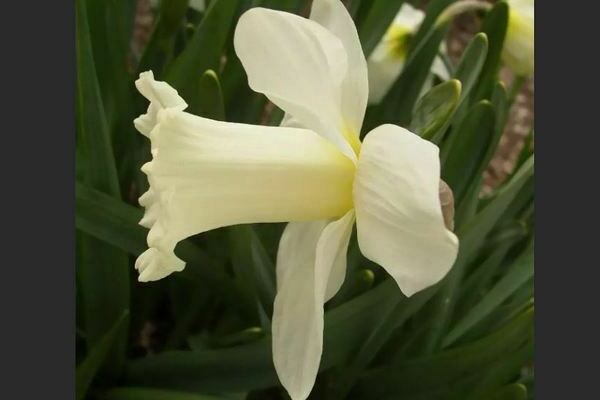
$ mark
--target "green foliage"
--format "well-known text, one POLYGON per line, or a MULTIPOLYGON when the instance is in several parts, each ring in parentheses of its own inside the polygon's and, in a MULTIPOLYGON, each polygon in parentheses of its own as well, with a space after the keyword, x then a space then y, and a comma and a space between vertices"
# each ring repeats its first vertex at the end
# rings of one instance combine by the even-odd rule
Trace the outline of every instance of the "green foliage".
MULTIPOLYGON (((133 86, 138 73, 149 69, 175 87, 189 103, 188 111, 206 118, 276 126, 284 114, 248 88, 246 75, 232 48, 233 29, 239 16, 250 7, 261 6, 307 15, 308 0, 211 0, 204 12, 191 11, 186 0, 163 1, 155 11, 152 34, 138 59, 129 53, 133 33, 134 1, 76 0, 77 99, 77 171, 76 194, 78 335, 85 345, 78 347, 77 399, 152 400, 285 399, 272 363, 270 322, 276 290, 275 257, 282 226, 261 224, 228 227, 189 238, 179 243, 175 251, 186 263, 186 269, 160 282, 137 284, 132 260, 146 249, 147 230, 137 224, 143 213, 135 201, 144 190, 146 177, 138 171, 149 156, 149 143, 134 130, 131 121, 148 107, 133 86)), ((521 371, 532 364, 533 352, 533 131, 519 156, 514 171, 488 195, 482 198, 483 175, 500 142, 513 102, 498 74, 508 15, 506 2, 499 2, 482 16, 480 27, 457 62, 450 65, 451 79, 429 85, 431 65, 448 33, 449 23, 437 24, 437 17, 453 0, 430 0, 424 21, 411 42, 405 67, 380 105, 369 107, 362 135, 378 124, 390 122, 404 126, 441 147, 442 177, 454 191, 456 232, 460 240, 459 256, 450 273, 440 283, 406 299, 393 281, 360 254, 355 237, 350 242, 346 280, 339 293, 326 305, 323 355, 320 374, 311 399, 526 399, 532 386, 521 377, 521 371)), ((374 49, 404 1, 347 1, 366 55, 374 49)))

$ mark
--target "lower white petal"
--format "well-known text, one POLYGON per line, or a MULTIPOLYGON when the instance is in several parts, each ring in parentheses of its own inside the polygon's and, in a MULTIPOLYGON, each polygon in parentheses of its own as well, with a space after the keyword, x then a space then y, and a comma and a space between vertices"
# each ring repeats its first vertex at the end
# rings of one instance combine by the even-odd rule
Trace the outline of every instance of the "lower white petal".
POLYGON ((404 294, 408 296, 436 283, 444 277, 456 259, 458 248, 458 238, 445 227, 439 198, 440 166, 437 146, 400 127, 393 125, 382 125, 367 134, 361 149, 353 191, 357 223, 358 240, 361 251, 366 257, 382 266, 395 280, 404 294))
POLYGON ((224 226, 245 223, 299 221, 335 218, 344 215, 352 206, 352 181, 355 170, 354 163, 323 137, 304 129, 256 126, 215 121, 191 115, 176 108, 165 108, 157 112, 155 125, 150 132, 153 160, 142 167, 150 182, 150 190, 140 198, 140 203, 147 209, 141 224, 149 228, 148 245, 153 249, 138 259, 136 266, 142 273, 140 280, 154 280, 183 267, 183 263, 174 256, 173 251, 177 242, 189 236, 224 226))
POLYGON ((344 217, 332 222, 325 220, 306 222, 293 222, 287 225, 280 242, 277 259, 277 295, 275 299, 272 326, 274 363, 279 379, 293 400, 303 400, 307 398, 315 382, 322 354, 324 317, 323 303, 336 293, 343 281, 345 274, 347 245, 350 238, 354 221, 354 211, 349 211, 344 217))

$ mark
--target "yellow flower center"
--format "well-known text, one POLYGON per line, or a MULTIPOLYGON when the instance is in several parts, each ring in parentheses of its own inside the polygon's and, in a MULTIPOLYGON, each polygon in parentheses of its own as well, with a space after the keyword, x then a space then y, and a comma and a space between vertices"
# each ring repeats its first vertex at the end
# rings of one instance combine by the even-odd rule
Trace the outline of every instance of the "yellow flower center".
POLYGON ((412 34, 411 30, 404 26, 395 24, 390 27, 387 32, 384 40, 389 54, 392 58, 399 60, 404 60, 407 54, 412 34))

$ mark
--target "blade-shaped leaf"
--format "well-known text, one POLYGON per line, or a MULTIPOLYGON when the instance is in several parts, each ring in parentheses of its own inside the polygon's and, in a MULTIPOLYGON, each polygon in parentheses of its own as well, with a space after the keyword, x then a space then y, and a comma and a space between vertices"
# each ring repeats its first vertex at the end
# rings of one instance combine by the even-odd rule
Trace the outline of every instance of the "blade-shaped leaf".
POLYGON ((451 79, 436 86, 430 90, 417 102, 410 126, 410 130, 428 140, 436 136, 436 133, 444 129, 448 124, 458 104, 459 99, 461 95, 461 82, 455 79, 451 79))
POLYGON ((443 287, 436 296, 435 301, 432 326, 429 332, 426 347, 426 352, 431 352, 439 346, 442 335, 444 335, 451 318, 458 295, 458 289, 462 281, 466 266, 475 256, 488 235, 501 219, 508 208, 533 175, 534 156, 531 156, 514 175, 498 192, 497 196, 492 200, 467 223, 459 229, 458 234, 460 242, 459 253, 456 261, 450 272, 442 282, 443 287))
POLYGON ((446 347, 450 346, 455 342, 472 327, 488 315, 497 307, 514 293, 526 282, 533 276, 534 266, 534 259, 533 246, 530 246, 525 252, 510 268, 506 273, 487 294, 485 298, 468 312, 453 328, 446 336, 442 343, 442 347, 446 347))
POLYGON ((192 98, 197 87, 194 83, 199 79, 204 71, 211 69, 219 72, 222 53, 237 4, 237 0, 213 0, 210 4, 200 24, 195 31, 184 50, 178 56, 168 68, 166 76, 166 81, 179 91, 180 95, 186 99, 192 98))
POLYGON ((222 92, 219 80, 217 74, 212 70, 208 70, 199 78, 197 85, 197 89, 192 97, 187 99, 189 106, 188 110, 190 113, 215 120, 225 120, 225 112, 222 92))
POLYGON ((79 400, 83 399, 92 381, 108 354, 112 346, 115 339, 121 330, 125 327, 129 312, 125 312, 120 318, 116 320, 114 326, 91 348, 86 357, 76 370, 76 399, 79 400))
POLYGON ((481 72, 481 74, 474 93, 475 102, 484 98, 490 98, 494 85, 497 80, 498 71, 500 66, 501 55, 508 24, 509 8, 507 3, 503 0, 496 3, 492 9, 488 13, 483 22, 481 30, 487 35, 489 42, 489 46, 485 63, 481 72))
POLYGON ((115 388, 108 391, 103 398, 106 400, 227 400, 230 398, 211 395, 204 395, 193 393, 155 389, 132 387, 123 387, 121 388, 115 388))
MULTIPOLYGON (((133 255, 137 256, 147 248, 146 240, 147 230, 137 224, 143 215, 142 210, 129 205, 79 183, 76 183, 76 228, 104 242, 111 244, 133 255)), ((238 290, 224 272, 220 263, 214 260, 204 251, 189 241, 183 240, 175 250, 188 264, 184 270, 173 275, 177 277, 198 280, 214 290, 219 290, 228 303, 237 304, 241 307, 250 307, 252 306, 240 300, 240 294, 238 290)), ((127 266, 123 268, 127 273, 127 266)))
POLYGON ((451 133, 446 143, 442 146, 441 155, 443 180, 452 188, 456 203, 460 205, 462 200, 472 181, 478 179, 486 161, 486 155, 495 144, 493 142, 495 130, 495 114, 494 109, 490 102, 484 100, 473 107, 461 122, 451 133))
POLYGON ((392 368, 386 367, 378 369, 366 374, 362 380, 361 386, 367 390, 370 398, 380 398, 393 393, 394 397, 387 396, 384 398, 408 398, 412 395, 434 391, 437 388, 450 389, 460 380, 470 375, 476 376, 486 369, 496 364, 504 355, 520 348, 533 335, 533 308, 530 308, 502 328, 490 335, 476 342, 434 355, 406 361, 392 368))
POLYGON ((262 307, 267 316, 271 318, 276 289, 275 280, 275 267, 260 240, 250 225, 239 225, 228 228, 232 250, 232 262, 235 270, 245 282, 262 307))
MULTIPOLYGON (((78 145, 80 151, 76 154, 81 157, 77 162, 84 163, 85 182, 107 196, 120 197, 116 168, 96 72, 91 46, 85 0, 78 0, 76 4, 76 47, 77 81, 76 102, 78 145)), ((129 276, 127 255, 116 248, 89 236, 83 234, 80 238, 81 254, 77 272, 82 291, 85 295, 83 303, 87 344, 90 348, 95 346, 129 307, 129 276)), ((128 328, 124 328, 115 340, 115 344, 108 359, 110 366, 105 370, 118 375, 124 356, 128 328)))

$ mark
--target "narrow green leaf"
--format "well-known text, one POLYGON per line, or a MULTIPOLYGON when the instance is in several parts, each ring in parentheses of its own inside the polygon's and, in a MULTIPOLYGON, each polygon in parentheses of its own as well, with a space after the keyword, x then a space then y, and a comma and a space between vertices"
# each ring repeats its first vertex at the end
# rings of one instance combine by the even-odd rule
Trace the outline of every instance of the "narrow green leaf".
POLYGON ((495 147, 493 142, 495 130, 495 115, 493 107, 490 102, 484 100, 475 105, 456 128, 452 132, 447 142, 443 146, 441 151, 442 173, 443 180, 452 188, 456 204, 460 204, 469 187, 470 183, 479 178, 484 167, 486 156, 491 147, 495 147))
MULTIPOLYGON (((492 92, 491 101, 493 105, 496 112, 496 131, 499 138, 504 130, 504 128, 508 115, 508 94, 505 86, 502 81, 497 81, 494 87, 492 92)), ((491 155, 489 157, 491 160, 491 155)))
POLYGON ((379 317, 375 324, 371 325, 371 332, 365 341, 358 349, 355 356, 351 360, 345 367, 343 372, 336 381, 336 398, 345 398, 352 388, 356 380, 392 336, 396 328, 400 326, 409 318, 422 308, 425 303, 435 294, 437 287, 431 287, 426 290, 420 292, 410 298, 398 295, 390 299, 379 307, 378 312, 379 317))
POLYGON ((194 97, 194 90, 198 87, 194 83, 198 80, 203 72, 210 69, 220 71, 221 56, 237 4, 237 0, 213 0, 210 4, 200 24, 184 49, 168 68, 165 80, 180 92, 181 97, 188 99, 194 97))
MULTIPOLYGON (((479 375, 481 371, 494 365, 506 355, 520 348, 533 335, 533 308, 530 308, 502 328, 490 335, 473 343, 437 354, 406 361, 394 368, 384 367, 372 371, 364 375, 361 385, 369 394, 369 398, 380 398, 387 394, 393 393, 395 398, 407 398, 411 395, 430 392, 438 388, 451 389, 459 380, 471 375, 479 375)), ((438 398, 436 397, 420 397, 424 398, 438 398)))
POLYGON ((435 137, 438 132, 446 128, 449 123, 451 117, 458 104, 459 99, 461 95, 461 82, 455 79, 451 79, 436 86, 430 90, 417 102, 410 126, 410 130, 427 140, 435 137))
POLYGON ((161 6, 157 15, 151 37, 145 48, 138 66, 138 73, 149 70, 153 71, 157 79, 163 79, 163 73, 165 68, 174 56, 176 35, 180 27, 184 25, 186 11, 188 7, 188 0, 175 0, 173 1, 161 1, 161 6))
POLYGON ((86 394, 91 383, 108 354, 119 332, 126 326, 128 317, 128 312, 124 312, 120 318, 116 320, 114 326, 92 347, 84 361, 76 368, 76 400, 82 400, 86 394))
POLYGON ((166 390, 137 387, 123 387, 121 388, 115 388, 108 391, 103 398, 105 400, 226 400, 229 398, 211 395, 204 395, 200 394, 166 390))
MULTIPOLYGON (((147 230, 137 224, 143 215, 142 210, 129 205, 79 183, 76 183, 76 227, 87 234, 136 256, 147 249, 146 239, 147 230)), ((185 269, 173 276, 203 282, 206 286, 222 292, 223 298, 232 304, 238 304, 243 307, 249 306, 240 300, 239 290, 233 285, 220 263, 214 260, 204 251, 189 241, 184 239, 176 248, 176 253, 188 263, 185 269)), ((128 266, 123 266, 123 272, 128 273, 128 266)))
POLYGON ((488 393, 480 397, 478 397, 474 400, 527 400, 528 396, 526 387, 524 385, 517 383, 505 386, 500 389, 493 392, 488 393))
POLYGON ((225 112, 222 92, 219 80, 217 74, 212 70, 207 70, 200 78, 198 81, 198 86, 193 97, 187 99, 189 105, 188 112, 207 118, 224 121, 225 119, 225 112))
POLYGON ((461 82, 463 86, 463 91, 461 95, 461 100, 466 98, 470 93, 478 79, 485 62, 488 51, 488 39, 485 33, 479 33, 473 37, 464 52, 454 72, 453 77, 461 82))
POLYGON ((508 183, 501 187, 496 197, 491 201, 467 223, 459 229, 458 234, 460 242, 459 252, 456 262, 443 282, 443 289, 436 295, 433 316, 433 323, 427 339, 426 352, 433 352, 437 347, 450 321, 458 295, 458 289, 462 281, 466 266, 475 256, 488 235, 501 219, 506 211, 522 189, 533 175, 534 155, 526 161, 508 183))
POLYGON ((273 303, 276 291, 275 286, 275 267, 267 253, 259 238, 254 231, 253 227, 249 225, 240 225, 227 228, 232 246, 232 261, 235 270, 245 282, 252 292, 253 295, 260 304, 268 317, 272 316, 273 303))
MULTIPOLYGON (((251 390, 275 385, 279 383, 272 363, 271 336, 269 335, 253 343, 225 349, 198 351, 172 351, 132 361, 128 369, 126 380, 128 384, 153 386, 181 390, 199 390, 205 392, 226 392, 251 390)), ((364 340, 372 325, 379 318, 377 311, 380 305, 391 298, 401 296, 395 283, 389 280, 366 293, 325 313, 324 350, 320 368, 323 370, 346 360, 364 340)))
POLYGON ((433 29, 439 15, 450 5, 457 0, 433 0, 429 2, 425 11, 425 17, 423 21, 420 25, 418 30, 412 42, 413 43, 412 48, 416 48, 427 36, 429 32, 433 29))
MULTIPOLYGON (((80 150, 77 155, 82 158, 77 161, 84 163, 84 179, 87 184, 110 197, 120 198, 119 187, 115 163, 97 77, 91 46, 85 0, 78 0, 76 4, 76 47, 77 81, 76 103, 78 146, 80 150)), ((129 276, 127 255, 116 248, 83 234, 80 238, 81 255, 77 269, 78 277, 84 297, 83 302, 87 343, 90 348, 95 346, 129 307, 129 276)), ((127 326, 118 335, 108 358, 107 373, 118 374, 124 358, 127 335, 127 326)))
POLYGON ((451 346, 455 342, 471 328, 488 315, 521 287, 526 282, 533 276, 534 266, 534 259, 533 246, 531 245, 525 252, 510 268, 506 273, 487 294, 485 298, 468 312, 454 327, 446 336, 442 343, 443 348, 451 346))
POLYGON ((373 0, 364 21, 360 25, 359 32, 359 36, 365 56, 368 57, 375 48, 384 35, 388 28, 390 26, 405 0, 373 0))
POLYGON ((497 80, 498 71, 500 67, 500 60, 508 23, 509 8, 507 3, 503 0, 496 3, 492 9, 488 13, 483 22, 481 30, 487 35, 489 42, 489 46, 485 63, 481 72, 481 74, 474 93, 474 100, 477 101, 486 98, 490 98, 494 85, 497 80))

